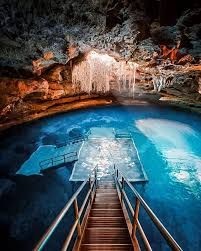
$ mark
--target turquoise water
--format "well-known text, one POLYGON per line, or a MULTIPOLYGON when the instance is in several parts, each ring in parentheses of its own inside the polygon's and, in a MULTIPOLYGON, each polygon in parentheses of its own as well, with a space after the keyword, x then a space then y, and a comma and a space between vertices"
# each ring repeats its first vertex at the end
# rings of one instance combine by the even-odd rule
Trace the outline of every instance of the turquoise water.
MULTIPOLYGON (((1 169, 1 173, 15 173, 22 164, 38 146, 48 144, 54 144, 55 140, 60 139, 73 129, 79 129, 84 133, 93 127, 107 127, 127 130, 131 133, 136 145, 142 163, 149 180, 147 184, 137 184, 135 186, 165 226, 184 250, 190 250, 197 251, 201 250, 201 139, 201 117, 187 112, 177 111, 171 108, 148 106, 149 107, 136 106, 134 107, 112 107, 96 108, 62 114, 13 129, 8 133, 9 139, 5 133, 1 138, 1 152, 0 157, 1 169), (5 156, 9 155, 9 161, 5 156), (26 154, 22 150, 26 149, 26 154)), ((139 217, 154 250, 169 250, 163 241, 159 238, 160 234, 153 227, 149 219, 145 216, 142 210, 139 217)))

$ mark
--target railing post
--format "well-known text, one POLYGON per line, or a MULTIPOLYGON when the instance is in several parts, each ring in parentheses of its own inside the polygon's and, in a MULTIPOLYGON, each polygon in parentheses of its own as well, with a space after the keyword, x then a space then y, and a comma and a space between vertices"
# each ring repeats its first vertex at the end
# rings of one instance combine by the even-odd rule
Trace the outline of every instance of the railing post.
POLYGON ((132 234, 132 238, 134 238, 136 234, 137 224, 139 213, 140 204, 140 200, 136 197, 136 201, 134 213, 133 220, 133 227, 132 234))
POLYGON ((91 179, 91 175, 89 178, 89 190, 91 190, 90 195, 90 205, 92 202, 92 192, 91 179))
POLYGON ((124 184, 124 177, 122 175, 122 180, 121 193, 121 204, 123 202, 123 198, 124 184))
POLYGON ((78 207, 77 198, 75 198, 74 203, 74 209, 76 221, 78 218, 77 230, 79 238, 81 235, 81 229, 79 216, 79 212, 78 207))
POLYGON ((96 167, 94 171, 95 173, 94 172, 95 183, 95 188, 97 185, 97 169, 96 167))
POLYGON ((118 169, 116 170, 116 174, 117 180, 119 175, 118 169))

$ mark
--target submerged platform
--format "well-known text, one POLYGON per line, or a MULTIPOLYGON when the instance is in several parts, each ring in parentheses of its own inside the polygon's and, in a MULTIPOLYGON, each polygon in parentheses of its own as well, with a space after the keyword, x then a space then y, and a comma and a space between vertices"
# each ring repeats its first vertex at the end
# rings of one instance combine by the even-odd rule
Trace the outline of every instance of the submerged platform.
POLYGON ((69 162, 73 162, 77 160, 77 156, 71 153, 77 153, 79 150, 82 143, 78 142, 77 144, 63 146, 61 147, 57 147, 53 145, 47 145, 41 146, 34 152, 32 154, 23 164, 20 169, 16 172, 16 174, 29 176, 32 175, 40 175, 47 170, 47 171, 51 169, 55 170, 59 167, 65 166, 65 164, 69 162))
POLYGON ((73 181, 81 181, 85 180, 94 168, 98 165, 98 178, 106 176, 113 171, 114 164, 121 171, 122 171, 127 179, 134 182, 147 181, 147 176, 140 161, 139 155, 134 142, 130 134, 120 133, 122 134, 117 133, 113 128, 92 128, 88 137, 88 140, 84 141, 79 151, 78 160, 75 164, 70 180, 73 181))
POLYGON ((112 128, 96 128, 91 128, 91 129, 84 141, 80 141, 74 144, 69 144, 58 147, 51 145, 40 146, 23 164, 16 174, 27 175, 25 176, 34 175, 40 175, 51 170, 55 170, 61 167, 65 167, 67 163, 74 163, 74 167, 70 179, 72 181, 84 181, 95 167, 98 166, 98 179, 106 176, 114 171, 114 165, 122 172, 129 181, 137 182, 148 181, 147 176, 140 161, 139 155, 134 142, 130 134, 125 131, 117 131, 112 128))

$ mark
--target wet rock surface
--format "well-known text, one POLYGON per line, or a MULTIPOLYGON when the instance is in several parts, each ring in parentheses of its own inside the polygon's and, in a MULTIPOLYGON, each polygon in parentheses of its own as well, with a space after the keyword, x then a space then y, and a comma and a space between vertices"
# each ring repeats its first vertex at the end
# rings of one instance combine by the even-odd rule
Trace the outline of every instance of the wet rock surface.
MULTIPOLYGON (((200 84, 201 74, 200 65, 179 65, 168 63, 163 65, 155 63, 154 67, 148 62, 144 62, 139 65, 136 75, 135 92, 133 98, 132 91, 127 87, 119 90, 119 86, 115 79, 110 80, 110 91, 106 93, 96 93, 92 92, 90 95, 81 91, 80 86, 72 83, 70 67, 60 66, 56 66, 51 70, 43 75, 43 78, 27 79, 18 79, 2 78, 0 82, 0 88, 1 102, 0 104, 1 110, 0 114, 1 128, 5 128, 9 125, 19 124, 27 121, 59 112, 67 111, 71 109, 94 105, 107 104, 112 102, 115 103, 122 98, 126 99, 143 100, 158 102, 163 101, 180 105, 185 103, 184 107, 192 110, 192 105, 194 111, 200 112, 201 100, 200 90, 201 90, 200 84)), ((151 52, 145 51, 146 57, 151 52)))
MULTIPOLYGON (((39 117, 39 113, 44 115, 53 114, 48 109, 65 111, 70 109, 69 102, 80 102, 80 106, 83 107, 80 95, 85 99, 94 98, 94 95, 114 97, 115 101, 122 97, 130 98, 129 90, 119 91, 115 78, 111 82, 110 93, 93 93, 89 96, 81 91, 79 85, 72 84, 72 70, 74 65, 85 59, 85 57, 91 50, 95 50, 99 53, 106 53, 118 61, 129 62, 135 62, 139 65, 136 78, 135 99, 158 100, 173 101, 177 104, 186 103, 185 107, 200 107, 200 75, 201 45, 201 30, 200 17, 201 9, 198 1, 193 1, 187 5, 179 6, 179 10, 176 16, 172 15, 171 21, 163 11, 163 0, 160 7, 156 1, 92 1, 62 1, 26 1, 21 0, 11 2, 1 1, 0 8, 1 23, 0 54, 0 124, 3 129, 5 123, 9 123, 15 120, 27 121, 39 117), (162 19, 154 9, 160 9, 164 16, 162 19)), ((174 7, 173 3, 166 4, 166 8, 174 7)), ((167 13, 172 9, 167 9, 167 13)))

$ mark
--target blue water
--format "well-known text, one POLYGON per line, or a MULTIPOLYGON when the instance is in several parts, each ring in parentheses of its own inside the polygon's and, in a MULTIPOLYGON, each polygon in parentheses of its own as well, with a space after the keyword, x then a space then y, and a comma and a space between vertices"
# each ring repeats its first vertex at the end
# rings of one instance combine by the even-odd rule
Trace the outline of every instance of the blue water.
MULTIPOLYGON (((197 115, 190 113, 177 110, 177 111, 172 108, 149 106, 135 106, 131 107, 109 107, 88 109, 54 116, 54 117, 42 119, 33 123, 21 126, 8 132, 9 138, 5 133, 0 143, 1 151, 0 155, 1 173, 15 173, 22 164, 38 146, 46 144, 54 144, 55 140, 61 138, 67 133, 76 128, 80 130, 84 133, 93 127, 109 127, 127 130, 131 133, 137 147, 141 161, 148 177, 149 182, 145 184, 137 184, 135 186, 165 226, 184 250, 190 250, 197 251, 201 250, 201 139, 201 118, 197 115), (10 158, 6 158, 9 154, 10 158)), ((151 243, 154 250, 169 250, 165 244, 159 237, 160 235, 158 231, 153 229, 152 223, 145 215, 143 211, 140 211, 140 220, 151 243)))

